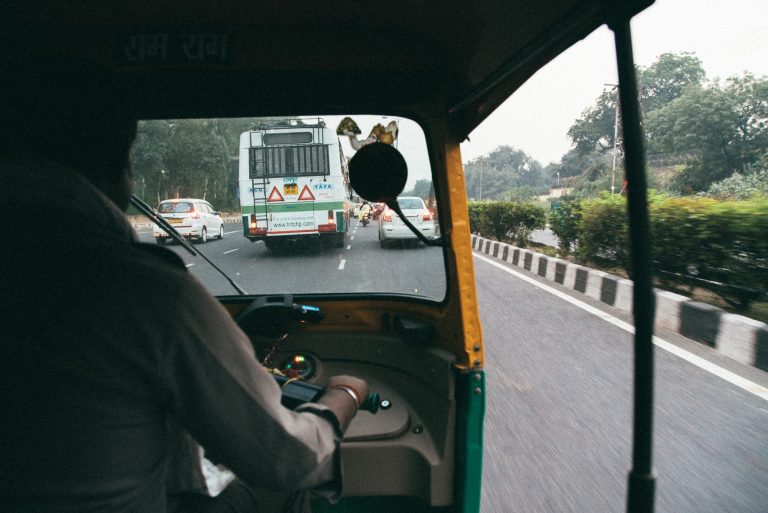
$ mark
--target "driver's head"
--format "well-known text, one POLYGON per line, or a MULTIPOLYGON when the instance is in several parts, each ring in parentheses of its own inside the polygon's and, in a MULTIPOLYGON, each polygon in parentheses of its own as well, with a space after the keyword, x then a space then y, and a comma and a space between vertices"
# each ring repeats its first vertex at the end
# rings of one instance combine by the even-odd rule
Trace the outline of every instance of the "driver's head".
POLYGON ((108 70, 93 63, 56 57, 45 57, 4 63, 0 83, 0 150, 26 150, 62 164, 85 176, 121 208, 125 209, 129 202, 132 184, 129 162, 129 151, 136 134, 136 123, 125 95, 121 92, 115 76, 108 70))

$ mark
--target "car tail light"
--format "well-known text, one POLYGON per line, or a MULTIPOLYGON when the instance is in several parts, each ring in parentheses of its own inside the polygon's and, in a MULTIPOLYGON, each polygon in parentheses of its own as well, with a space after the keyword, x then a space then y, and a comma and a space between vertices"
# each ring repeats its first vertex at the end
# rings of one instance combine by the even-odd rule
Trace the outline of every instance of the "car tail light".
POLYGON ((382 221, 387 222, 392 222, 392 218, 391 211, 386 211, 381 214, 382 221))
POLYGON ((423 210, 422 213, 422 221, 428 221, 432 220, 432 215, 430 211, 428 210, 423 210))
POLYGON ((197 212, 195 212, 191 214, 191 218, 194 219, 200 219, 200 214, 197 212))

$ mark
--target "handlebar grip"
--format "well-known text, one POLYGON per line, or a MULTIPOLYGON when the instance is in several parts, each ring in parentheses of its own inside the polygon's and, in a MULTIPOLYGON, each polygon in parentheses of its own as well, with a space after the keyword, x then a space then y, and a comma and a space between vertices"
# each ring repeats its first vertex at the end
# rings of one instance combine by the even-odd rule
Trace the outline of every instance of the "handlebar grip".
POLYGON ((368 394, 368 395, 361 405, 360 404, 359 410, 367 411, 374 414, 378 412, 381 402, 379 393, 373 392, 368 394))
MULTIPOLYGON (((291 409, 307 402, 314 402, 321 396, 324 389, 317 385, 302 381, 291 381, 287 377, 280 375, 272 375, 282 389, 282 404, 291 409)), ((374 392, 369 394, 360 406, 358 410, 363 410, 375 414, 380 409, 381 401, 380 394, 374 392)))

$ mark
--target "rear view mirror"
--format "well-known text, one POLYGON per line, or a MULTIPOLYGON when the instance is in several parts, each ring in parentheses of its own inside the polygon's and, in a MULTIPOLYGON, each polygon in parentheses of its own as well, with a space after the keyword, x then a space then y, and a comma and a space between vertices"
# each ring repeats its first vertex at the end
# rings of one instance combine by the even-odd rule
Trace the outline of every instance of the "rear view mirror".
POLYGON ((359 196, 371 202, 384 202, 388 204, 394 202, 405 186, 408 175, 407 165, 404 158, 397 149, 390 145, 376 142, 364 146, 358 150, 349 163, 349 178, 352 186, 359 196))
POLYGON ((403 190, 407 181, 408 174, 407 165, 399 150, 388 144, 376 142, 361 147, 352 158, 349 164, 349 177, 351 185, 360 197, 374 203, 384 203, 391 209, 396 212, 406 226, 426 245, 437 246, 443 245, 442 239, 427 239, 403 214, 397 201, 397 197, 403 190))

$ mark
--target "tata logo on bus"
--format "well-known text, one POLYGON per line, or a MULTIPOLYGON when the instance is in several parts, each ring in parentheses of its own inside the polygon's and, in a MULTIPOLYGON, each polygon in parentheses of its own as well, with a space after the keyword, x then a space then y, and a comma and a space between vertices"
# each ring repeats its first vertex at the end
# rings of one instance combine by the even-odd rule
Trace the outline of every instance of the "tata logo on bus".
POLYGON ((334 185, 326 183, 322 183, 320 184, 314 184, 313 187, 314 190, 332 190, 334 185))

